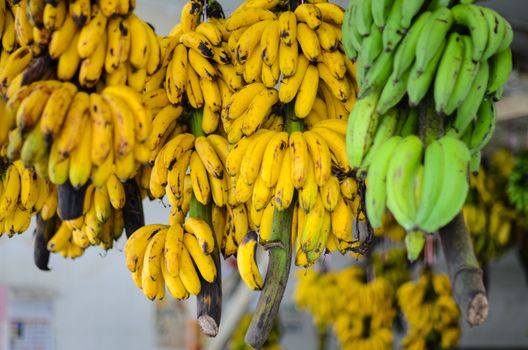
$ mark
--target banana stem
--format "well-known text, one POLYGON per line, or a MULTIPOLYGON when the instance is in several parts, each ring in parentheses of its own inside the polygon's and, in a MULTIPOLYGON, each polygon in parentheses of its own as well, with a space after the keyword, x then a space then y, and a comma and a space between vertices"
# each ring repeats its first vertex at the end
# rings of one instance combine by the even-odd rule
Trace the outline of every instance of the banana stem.
POLYGON ((443 122, 444 118, 440 115, 436 113, 434 104, 434 100, 431 96, 427 96, 424 101, 420 103, 418 107, 419 115, 419 135, 424 145, 429 145, 433 141, 440 137, 444 134, 444 129, 443 122))
POLYGON ((474 252, 473 245, 465 224, 463 214, 460 213, 447 225, 439 230, 439 234, 452 286, 455 299, 470 326, 477 326, 483 323, 486 319, 488 315, 489 307, 486 290, 483 280, 483 273, 480 267, 474 252))
POLYGON ((296 117, 295 114, 294 110, 295 102, 291 102, 285 106, 285 128, 287 132, 291 134, 292 133, 296 131, 303 131, 304 129, 304 124, 303 120, 296 117))
MULTIPOLYGON (((204 334, 209 337, 215 337, 218 333, 221 317, 222 296, 221 279, 221 269, 218 245, 218 242, 215 242, 215 247, 211 255, 215 264, 217 272, 217 279, 212 283, 206 282, 199 273, 201 284, 201 290, 197 297, 197 317, 198 323, 204 334)), ((205 206, 198 201, 193 194, 191 198, 189 216, 203 219, 212 227, 211 212, 211 203, 205 206)))
POLYGON ((58 196, 58 206, 57 208, 59 216, 63 220, 73 220, 78 218, 82 216, 84 201, 85 193, 88 186, 88 183, 79 188, 74 187, 68 179, 64 184, 57 186, 58 196))
POLYGON ((44 271, 48 271, 50 270, 48 266, 50 256, 50 252, 47 248, 47 244, 49 240, 53 235, 56 230, 57 226, 57 215, 48 220, 47 221, 43 220, 40 214, 38 214, 35 232, 34 243, 34 262, 38 269, 44 271))
POLYGON ((278 314, 279 308, 288 280, 290 269, 292 255, 291 234, 291 230, 294 206, 292 204, 288 209, 281 211, 275 210, 273 220, 272 231, 272 235, 279 235, 281 244, 273 247, 269 249, 269 261, 263 289, 259 297, 256 309, 245 337, 245 342, 249 345, 256 349, 261 349, 266 341, 271 331, 278 314))
POLYGON ((123 208, 123 215, 125 227, 125 232, 128 239, 137 229, 138 229, 144 226, 145 224, 143 207, 141 195, 139 187, 135 179, 130 179, 123 183, 123 185, 125 192, 125 205, 123 208))
POLYGON ((193 110, 190 122, 191 131, 194 136, 196 137, 201 136, 205 136, 205 135, 202 129, 203 111, 203 109, 197 109, 193 110))

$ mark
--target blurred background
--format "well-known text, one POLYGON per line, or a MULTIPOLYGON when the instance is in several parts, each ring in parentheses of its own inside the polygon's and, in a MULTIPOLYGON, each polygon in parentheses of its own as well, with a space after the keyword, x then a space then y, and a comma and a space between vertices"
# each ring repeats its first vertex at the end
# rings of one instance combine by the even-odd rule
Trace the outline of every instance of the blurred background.
MULTIPOLYGON (((125 242, 123 238, 117 243, 117 247, 107 253, 97 249, 89 249, 82 258, 73 261, 52 255, 50 272, 41 272, 33 265, 32 227, 24 235, 9 239, 2 237, 0 243, 0 350, 37 349, 77 350, 138 349, 174 349, 197 348, 196 341, 205 349, 223 349, 232 331, 240 322, 242 315, 255 306, 258 293, 249 292, 245 286, 239 285, 233 272, 236 267, 230 260, 223 263, 224 293, 223 318, 219 338, 212 340, 200 338, 192 322, 196 311, 194 298, 180 303, 168 297, 160 303, 148 301, 135 285, 125 266, 122 251, 125 242)), ((460 344, 461 349, 508 348, 528 348, 528 285, 525 272, 519 262, 517 248, 512 246, 499 257, 491 260, 486 267, 490 305, 489 317, 484 325, 473 329, 464 326, 460 344)), ((504 99, 498 104, 499 124, 495 135, 487 150, 490 154, 501 147, 524 151, 528 144, 528 0, 496 0, 480 2, 494 8, 509 20, 515 31, 513 46, 515 68, 504 99)), ((284 349, 317 349, 317 333, 309 314, 296 309, 293 294, 299 272, 294 268, 281 309, 281 344, 284 349)), ((173 25, 179 22, 182 0, 138 0, 136 14, 154 25, 158 34, 167 34, 173 25)), ((149 202, 144 203, 147 224, 167 222, 169 211, 161 201, 149 202)), ((353 257, 327 256, 324 264, 331 269, 337 269, 357 262, 353 257)), ((230 13, 241 1, 222 1, 226 14, 230 13)), ((434 269, 441 273, 446 268, 439 251, 434 269)), ((338 349, 336 342, 331 339, 325 348, 338 349)), ((346 1, 336 1, 344 6, 346 1)))

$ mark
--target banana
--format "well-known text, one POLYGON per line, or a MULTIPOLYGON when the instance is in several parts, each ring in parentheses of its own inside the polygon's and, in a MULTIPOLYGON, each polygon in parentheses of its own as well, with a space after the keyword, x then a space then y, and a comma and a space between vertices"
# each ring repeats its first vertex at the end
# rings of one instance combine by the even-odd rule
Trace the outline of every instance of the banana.
MULTIPOLYGON (((192 107, 196 109, 202 108, 204 104, 204 98, 203 93, 200 86, 200 78, 195 71, 190 66, 186 75, 187 79, 186 86, 186 90, 187 98, 192 107)), ((181 96, 183 92, 179 92, 177 99, 181 99, 181 96)))
MULTIPOLYGON (((244 85, 243 81, 243 77, 237 74, 234 65, 230 64, 220 64, 222 65, 217 65, 217 69, 220 77, 227 86, 229 88, 226 90, 230 92, 229 97, 236 91, 242 89, 244 85)), ((222 98, 223 103, 228 101, 226 100, 228 99, 222 98)), ((222 83, 219 81, 219 86, 222 83)))
POLYGON ((157 233, 149 242, 146 248, 143 261, 142 274, 141 276, 143 292, 150 300, 154 300, 158 293, 158 289, 156 281, 163 278, 161 269, 162 257, 162 253, 166 236, 167 228, 164 228, 157 233))
MULTIPOLYGON (((385 27, 386 22, 389 16, 390 10, 393 4, 393 0, 380 0, 378 1, 373 1, 371 5, 372 17, 374 23, 377 27, 381 28, 385 27)), ((402 22, 405 15, 406 14, 402 13, 402 22)), ((405 0, 403 6, 405 6, 405 0)))
POLYGON ((479 63, 472 60, 472 44, 470 36, 461 36, 464 44, 464 55, 460 71, 453 89, 452 86, 452 92, 444 108, 444 113, 447 115, 451 115, 464 101, 471 87, 473 81, 478 71, 479 63))
POLYGON ((162 58, 161 53, 161 48, 156 35, 153 28, 147 23, 143 21, 143 25, 147 33, 149 45, 149 49, 147 62, 145 68, 148 75, 151 75, 157 72, 160 67, 162 58))
POLYGON ((38 199, 39 191, 38 185, 37 176, 36 172, 32 170, 27 168, 23 168, 20 174, 20 190, 19 197, 20 205, 26 210, 32 210, 36 203, 38 199))
POLYGON ((275 202, 271 201, 262 208, 256 210, 261 213, 259 224, 259 240, 261 244, 269 244, 272 238, 271 236, 273 223, 273 217, 275 209, 275 202))
POLYGON ((178 277, 180 271, 181 265, 181 260, 182 250, 184 249, 184 245, 183 241, 184 233, 183 227, 179 224, 171 225, 167 231, 163 253, 164 255, 164 263, 167 274, 174 277, 178 277))
POLYGON ((295 14, 291 11, 286 11, 281 13, 278 19, 279 23, 279 35, 282 42, 286 45, 290 46, 297 42, 297 18, 295 14))
POLYGON ((203 253, 207 255, 211 254, 215 247, 215 243, 214 236, 212 230, 208 224, 203 220, 199 218, 192 217, 188 217, 185 221, 184 226, 185 231, 190 233, 194 235, 197 239, 203 253))
POLYGON ((379 115, 376 111, 377 103, 380 95, 376 93, 372 93, 358 100, 349 118, 346 139, 346 148, 349 162, 351 167, 356 169, 360 167, 363 160, 371 144, 379 122, 379 115))
POLYGON ((357 59, 358 54, 358 50, 361 49, 362 37, 358 31, 355 22, 355 14, 357 13, 357 9, 356 2, 349 1, 345 13, 342 26, 345 30, 342 31, 342 40, 343 48, 347 58, 351 59, 357 59))
POLYGON ((206 169, 207 169, 208 173, 218 179, 221 179, 225 176, 223 171, 224 167, 213 146, 209 141, 209 139, 203 136, 200 136, 195 139, 195 148, 197 153, 206 169))
POLYGON ((427 93, 435 75, 437 69, 438 63, 442 57, 445 44, 445 39, 441 45, 442 45, 433 58, 429 62, 425 69, 421 73, 416 60, 413 65, 408 79, 407 92, 410 106, 417 106, 427 93))
POLYGON ((84 118, 81 131, 83 130, 79 143, 73 150, 70 157, 69 176, 70 181, 73 187, 79 188, 85 184, 89 179, 92 167, 91 155, 92 139, 92 125, 89 118, 84 118))
MULTIPOLYGON (((187 133, 179 134, 164 145, 164 155, 159 155, 158 158, 161 158, 159 162, 161 166, 157 168, 157 165, 155 165, 155 169, 159 170, 163 170, 165 172, 164 179, 166 176, 166 171, 172 168, 176 161, 178 157, 186 151, 192 149, 194 146, 194 142, 195 138, 194 135, 187 133)), ((158 159, 155 160, 158 162, 158 159)))
POLYGON ((198 242, 194 235, 187 233, 183 234, 183 240, 185 248, 188 252, 192 258, 198 270, 204 279, 206 281, 210 283, 214 282, 217 276, 216 268, 213 260, 211 255, 204 255, 198 242))
POLYGON ((113 144, 113 125, 112 116, 109 107, 104 101, 101 95, 94 93, 90 94, 90 106, 93 138, 92 140, 91 159, 94 164, 98 166, 102 165, 104 163, 112 149, 113 144))
POLYGON ((354 11, 354 22, 356 27, 359 34, 363 36, 369 36, 371 27, 373 21, 372 14, 372 0, 367 0, 365 1, 355 2, 354 11))
POLYGON ((56 30, 61 27, 67 15, 67 5, 68 5, 66 1, 58 1, 56 5, 53 5, 49 3, 46 3, 43 12, 43 27, 52 32, 56 30))
POLYGON ((347 173, 351 171, 348 161, 345 136, 339 133, 325 127, 321 127, 316 125, 312 130, 321 136, 324 140, 328 146, 332 154, 332 158, 336 165, 342 172, 347 173))
MULTIPOLYGON (((431 12, 427 11, 420 14, 408 31, 397 49, 394 57, 392 74, 395 79, 399 79, 412 65, 416 54, 416 49, 418 41, 424 27, 431 15, 431 12)), ((403 0, 403 6, 406 6, 406 2, 412 2, 409 0, 403 0)))
POLYGON ((100 39, 96 48, 92 55, 82 60, 79 71, 79 82, 82 86, 89 87, 93 87, 98 81, 103 71, 105 61, 106 49, 106 36, 102 35, 102 39, 100 39))
POLYGON ((106 31, 107 33, 107 50, 105 58, 105 71, 109 74, 114 73, 123 63, 127 61, 130 50, 130 33, 128 23, 124 20, 120 18, 109 18, 106 31))
MULTIPOLYGON (((308 69, 310 65, 308 59, 303 55, 298 55, 295 73, 291 76, 282 78, 279 88, 279 100, 284 103, 289 103, 295 98, 299 91, 299 89, 306 75, 308 69)), ((311 68, 311 74, 315 76, 315 72, 311 68)), ((302 108, 306 110, 306 107, 302 108)))
POLYGON ((78 26, 83 27, 86 23, 91 17, 91 5, 89 0, 73 0, 69 5, 69 13, 70 15, 78 26))
POLYGON ((110 203, 115 210, 119 210, 124 208, 126 199, 125 191, 123 185, 120 181, 115 174, 109 175, 109 177, 105 185, 107 190, 110 203))
POLYGON ((133 154, 133 151, 136 140, 134 128, 135 128, 135 119, 130 107, 129 106, 128 101, 117 96, 108 94, 103 94, 103 99, 108 105, 111 111, 114 130, 114 144, 115 160, 124 160, 128 155, 133 154))
POLYGON ((319 191, 322 202, 324 207, 326 211, 330 212, 330 213, 334 211, 337 205, 339 199, 341 198, 339 181, 337 177, 331 176, 326 183, 319 187, 319 191))
POLYGON ((318 195, 318 186, 315 177, 315 172, 313 160, 308 156, 305 163, 305 181, 303 185, 299 190, 299 203, 301 208, 307 213, 313 209, 316 204, 317 199, 318 195))
POLYGON ((487 60, 496 53, 497 53, 499 48, 502 44, 502 42, 505 37, 507 29, 505 22, 495 11, 490 9, 486 7, 480 7, 480 9, 483 13, 488 25, 488 41, 486 47, 486 49, 483 54, 482 60, 487 60))
POLYGON ((268 187, 265 183, 261 176, 256 179, 255 183, 250 201, 253 210, 257 211, 261 211, 267 206, 271 199, 270 196, 272 192, 272 188, 268 187))
POLYGON ((415 69, 418 75, 424 73, 440 50, 443 50, 443 46, 446 40, 447 34, 454 22, 452 11, 445 7, 441 7, 432 13, 427 20, 422 29, 416 45, 416 54, 415 69))
POLYGON ((322 203, 320 196, 317 196, 316 203, 312 210, 305 215, 305 220, 301 234, 299 238, 302 251, 306 253, 307 257, 310 262, 315 262, 323 252, 330 232, 331 222, 331 218, 330 213, 326 212, 322 203))
POLYGON ((322 20, 322 15, 321 11, 318 7, 313 4, 307 3, 302 3, 295 8, 294 13, 296 17, 298 22, 302 22, 307 24, 310 28, 315 30, 318 29, 321 24, 322 20))
POLYGON ((447 115, 446 110, 446 106, 453 92, 453 82, 456 82, 459 75, 464 57, 464 44, 461 36, 457 33, 453 33, 449 37, 443 56, 439 64, 434 84, 434 92, 435 108, 437 113, 443 115, 447 115))
POLYGON ((254 97, 260 93, 267 90, 262 83, 253 83, 247 85, 232 95, 231 98, 227 104, 225 115, 225 118, 229 120, 234 120, 240 117, 249 107, 254 97))
POLYGON ((511 44, 513 39, 513 30, 510 24, 510 23, 497 13, 496 14, 499 18, 504 24, 506 28, 504 36, 501 42, 501 45, 497 48, 497 52, 501 52, 505 50, 510 47, 511 44))
POLYGON ((88 94, 84 92, 78 92, 73 99, 60 132, 55 142, 57 145, 57 151, 62 158, 69 158, 71 153, 80 142, 81 141, 77 134, 80 129, 81 131, 85 119, 89 119, 90 107, 90 99, 88 94))
POLYGON ((282 163, 288 144, 288 135, 285 131, 280 133, 277 133, 272 136, 264 151, 262 159, 262 163, 260 171, 260 177, 265 185, 269 188, 274 187, 277 182, 279 177, 280 167, 282 163))
POLYGON ((256 260, 257 238, 257 234, 253 231, 249 231, 244 237, 237 249, 237 264, 241 278, 246 284, 250 288, 254 290, 261 290, 263 286, 263 282, 256 260))
POLYGON ((417 136, 411 135, 403 139, 394 153, 388 166, 386 183, 387 191, 387 206, 398 222, 401 225, 407 230, 413 229, 416 224, 417 206, 415 195, 415 178, 420 167, 423 150, 423 146, 421 141, 417 136))
POLYGON ((313 131, 308 131, 303 134, 305 139, 314 164, 315 178, 317 184, 322 187, 329 180, 331 176, 332 165, 331 162, 331 154, 327 144, 321 136, 317 133, 313 131))
POLYGON ((200 79, 200 85, 203 96, 205 103, 205 105, 209 107, 211 111, 215 113, 220 112, 222 105, 221 95, 219 90, 218 85, 215 81, 204 79, 200 79))
POLYGON ((253 185, 259 173, 265 149, 275 132, 263 132, 255 137, 251 144, 247 149, 242 159, 240 167, 240 178, 248 185, 253 185))
POLYGON ((487 93, 491 94, 501 90, 508 80, 512 71, 512 52, 509 47, 504 50, 492 56, 490 60, 490 74, 489 81, 487 89, 487 93))
POLYGON ((353 218, 352 212, 343 198, 340 197, 334 210, 331 214, 331 220, 332 234, 337 238, 338 242, 351 243, 353 240, 352 234, 353 218))
POLYGON ((135 231, 128 239, 124 249, 124 253, 126 260, 126 265, 130 272, 134 273, 143 267, 145 252, 149 243, 160 231, 167 230, 167 226, 159 224, 152 224, 150 225, 144 226, 135 231))
MULTIPOLYGON (((372 145, 370 146, 368 151, 362 161, 360 170, 365 170, 368 168, 373 157, 376 153, 378 148, 388 140, 388 139, 397 134, 398 120, 400 117, 397 109, 391 109, 385 114, 380 116, 380 121, 372 141, 372 145)), ((361 176, 363 174, 361 172, 357 175, 361 176)))
POLYGON ((10 54, 0 74, 0 81, 2 86, 7 87, 12 83, 16 76, 23 72, 32 60, 32 55, 31 51, 29 47, 22 46, 10 54))
POLYGON ((215 55, 213 46, 205 36, 199 33, 195 32, 187 32, 182 34, 180 38, 180 42, 188 48, 197 51, 201 55, 206 58, 213 59, 215 55))
POLYGON ((444 153, 445 164, 449 164, 449 166, 445 166, 441 176, 442 180, 440 185, 441 200, 437 201, 426 219, 419 226, 427 232, 434 232, 451 221, 454 217, 462 208, 465 201, 469 186, 467 180, 470 155, 466 145, 460 140, 447 136, 439 140, 444 153))
POLYGON ((278 91, 274 89, 264 89, 254 96, 249 105, 246 112, 247 117, 244 117, 242 124, 242 131, 244 135, 249 136, 255 133, 269 114, 270 114, 273 107, 279 100, 278 91))
POLYGON ((225 24, 227 30, 231 32, 243 27, 249 26, 255 23, 267 20, 274 20, 278 17, 272 12, 266 9, 260 8, 242 8, 232 13, 226 21, 225 24))
POLYGON ((472 154, 479 153, 487 144, 491 138, 495 130, 496 124, 496 120, 495 109, 492 101, 488 98, 484 98, 480 106, 478 111, 474 129, 471 135, 469 146, 472 154))
POLYGON ((261 43, 261 58, 267 66, 272 66, 274 62, 278 59, 279 49, 279 41, 280 43, 279 34, 279 24, 278 20, 274 20, 269 23, 266 27, 262 34, 261 43))
POLYGON ((376 111, 380 114, 384 114, 399 103, 403 98, 406 95, 409 76, 411 72, 411 68, 398 78, 394 73, 390 76, 388 81, 382 91, 379 99, 377 104, 376 111))
POLYGON ((23 100, 18 109, 16 115, 16 124, 22 133, 26 133, 36 125, 37 125, 48 98, 50 94, 48 91, 41 89, 35 89, 23 100))
POLYGON ((309 65, 305 73, 299 88, 297 94, 295 102, 295 115, 300 118, 304 118, 309 114, 311 110, 316 97, 319 77, 320 73, 319 64, 317 67, 313 65, 309 65))
POLYGON ((22 46, 28 46, 32 45, 33 41, 33 27, 29 20, 29 18, 26 13, 28 9, 28 1, 22 1, 17 5, 13 8, 14 12, 14 21, 16 37, 17 42, 22 46))
POLYGON ((193 192, 199 202, 205 205, 209 202, 210 186, 208 178, 207 171, 200 158, 197 152, 193 152, 191 156, 190 163, 190 169, 191 178, 193 186, 193 192))
POLYGON ((126 20, 130 34, 131 38, 130 43, 129 59, 129 63, 133 69, 139 69, 144 68, 147 64, 149 57, 150 49, 148 35, 147 31, 144 25, 142 20, 138 18, 135 14, 131 14, 126 20))
POLYGON ((201 292, 201 285, 199 277, 190 255, 187 249, 182 249, 181 264, 180 272, 179 277, 185 288, 190 294, 197 295, 201 292))
MULTIPOLYGON (((360 98, 374 91, 375 92, 382 89, 386 84, 388 80, 392 70, 393 62, 395 54, 394 51, 383 51, 375 62, 373 66, 368 70, 362 84, 360 82, 360 92, 359 96, 360 98)), ((341 99, 342 100, 346 99, 347 95, 346 97, 341 99)))
POLYGON ((72 79, 75 75, 81 62, 81 59, 77 51, 77 45, 79 37, 79 32, 76 32, 72 40, 71 44, 61 56, 60 54, 57 70, 57 76, 60 80, 64 81, 68 81, 72 79))
POLYGON ((279 175, 275 189, 274 197, 275 207, 280 211, 284 210, 289 207, 292 202, 295 188, 292 179, 291 175, 292 171, 291 170, 292 164, 291 157, 292 153, 288 148, 284 155, 281 168, 280 167, 279 175))
POLYGON ((65 158, 60 154, 57 142, 54 142, 51 147, 50 152, 48 163, 48 173, 50 181, 55 184, 58 185, 64 184, 68 178, 69 174, 69 165, 70 161, 69 158, 65 158))
POLYGON ((105 32, 107 21, 107 17, 105 16, 97 5, 94 5, 92 9, 91 18, 87 24, 81 29, 77 46, 78 53, 81 58, 86 58, 92 55, 96 50, 100 43, 101 38, 106 37, 105 32))
POLYGON ((472 85, 466 98, 462 104, 458 109, 453 125, 458 135, 462 135, 465 131, 472 120, 474 120, 483 99, 488 85, 489 75, 489 65, 487 61, 481 61, 479 67, 477 74, 473 81, 472 85))
POLYGON ((63 222, 60 226, 57 231, 50 240, 47 245, 48 250, 52 252, 59 252, 66 247, 70 239, 72 234, 72 230, 63 222))
POLYGON ((302 51, 305 57, 312 63, 316 63, 320 54, 321 50, 320 44, 315 30, 311 28, 306 24, 302 22, 298 22, 297 27, 297 38, 302 51))
POLYGON ((383 29, 383 46, 385 51, 393 51, 397 46, 401 40, 405 31, 405 27, 402 26, 402 12, 403 0, 395 0, 389 13, 389 15, 385 25, 383 29))
MULTIPOLYGON (((190 65, 194 70, 197 75, 202 79, 213 80, 218 74, 216 68, 206 58, 202 56, 194 50, 188 50, 188 61, 190 65)), ((191 73, 186 73, 189 74, 191 73)))
MULTIPOLYGON (((268 20, 266 21, 258 22, 252 25, 245 30, 240 37, 237 42, 235 50, 236 61, 241 64, 245 63, 256 48, 263 37, 263 33, 270 24, 275 21, 268 20)), ((260 58, 261 49, 257 51, 260 58)))
POLYGON ((336 50, 339 46, 340 36, 337 29, 326 22, 322 22, 318 29, 316 31, 321 48, 324 50, 332 52, 336 50))
POLYGON ((5 11, 4 27, 2 37, 2 47, 6 52, 12 52, 15 48, 17 43, 16 38, 16 34, 14 22, 15 20, 12 11, 5 11))
POLYGON ((401 26, 404 28, 410 28, 413 18, 417 15, 424 4, 424 0, 403 0, 402 4, 401 17, 401 26))
POLYGON ((473 50, 472 57, 474 61, 480 61, 485 53, 488 42, 488 33, 492 30, 488 28, 488 24, 484 13, 479 6, 468 4, 460 4, 453 7, 451 10, 452 15, 455 23, 461 25, 466 26, 470 32, 473 45, 473 50))
POLYGON ((315 6, 320 10, 321 14, 322 21, 331 23, 337 26, 342 26, 344 19, 344 9, 336 4, 328 2, 315 2, 315 6))
POLYGON ((369 69, 373 64, 383 50, 384 45, 383 44, 382 33, 380 29, 373 23, 369 35, 364 38, 362 44, 362 50, 359 59, 361 63, 365 68, 365 69, 369 69))
POLYGON ((77 89, 72 83, 64 83, 50 94, 49 98, 41 114, 40 121, 40 128, 47 142, 50 143, 58 133, 61 127, 77 89))
POLYGON ((299 189, 303 187, 306 181, 306 171, 308 159, 310 157, 306 140, 303 133, 299 131, 295 131, 290 134, 289 141, 289 147, 291 158, 290 164, 291 170, 291 180, 295 188, 299 189))

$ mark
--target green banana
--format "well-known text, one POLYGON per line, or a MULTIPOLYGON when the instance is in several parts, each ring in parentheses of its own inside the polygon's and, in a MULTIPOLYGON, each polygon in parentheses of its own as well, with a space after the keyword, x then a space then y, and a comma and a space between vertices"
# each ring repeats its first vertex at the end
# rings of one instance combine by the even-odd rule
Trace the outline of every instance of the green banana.
POLYGON ((418 67, 417 62, 414 63, 408 80, 407 91, 409 98, 409 104, 412 106, 416 106, 428 92, 438 67, 438 63, 440 60, 444 51, 445 43, 445 39, 441 44, 441 45, 436 54, 429 62, 425 69, 420 72, 420 68, 418 67))
POLYGON ((503 39, 502 39, 500 47, 497 50, 497 52, 501 52, 506 49, 509 48, 513 40, 513 34, 514 36, 513 30, 510 23, 503 18, 505 17, 503 17, 498 14, 497 15, 503 23, 505 27, 505 34, 503 39))
POLYGON ((448 7, 451 1, 452 0, 431 0, 431 1, 427 9, 430 11, 434 11, 440 8, 444 8, 448 7))
POLYGON ((422 142, 418 136, 414 135, 409 135, 403 139, 395 151, 390 160, 387 171, 387 206, 399 224, 403 226, 406 230, 410 230, 414 228, 416 224, 417 203, 415 197, 415 178, 421 165, 423 146, 422 142))
POLYGON ((400 77, 396 77, 393 72, 389 78, 387 83, 383 89, 377 106, 377 113, 384 114, 391 108, 398 104, 405 95, 406 93, 409 75, 410 75, 410 68, 400 77))
POLYGON ((448 8, 439 8, 429 17, 422 30, 416 45, 416 59, 415 64, 417 73, 422 74, 426 69, 435 56, 441 49, 444 45, 447 34, 453 23, 453 16, 451 12, 448 8))
POLYGON ((491 57, 490 64, 490 72, 489 83, 487 89, 487 93, 491 94, 495 92, 505 85, 509 78, 513 68, 512 63, 512 53, 511 48, 507 47, 504 51, 498 53, 491 57))
POLYGON ((479 6, 468 4, 460 4, 453 7, 451 10, 455 23, 461 25, 466 26, 470 32, 473 44, 473 50, 472 59, 479 62, 483 57, 488 41, 488 24, 483 12, 479 6))
POLYGON ((459 213, 463 206, 466 199, 469 187, 467 176, 468 176, 468 164, 470 160, 470 153, 466 145, 461 141, 453 137, 443 136, 439 141, 443 149, 445 162, 446 166, 443 168, 443 172, 441 178, 442 182, 436 184, 441 187, 440 191, 441 195, 426 220, 421 223, 420 228, 428 232, 435 232, 448 223, 459 213))
POLYGON ((379 120, 379 114, 375 112, 380 93, 377 91, 369 94, 357 101, 349 117, 347 129, 346 140, 347 153, 350 166, 357 169, 361 166, 362 161, 372 142, 379 120))
POLYGON ((379 148, 390 138, 396 134, 396 129, 398 125, 399 115, 398 110, 394 108, 380 116, 380 121, 375 133, 373 141, 361 164, 361 169, 367 170, 374 156, 379 148))
POLYGON ((377 91, 381 89, 386 83, 391 73, 393 64, 394 52, 383 51, 379 56, 370 69, 366 73, 365 80, 363 85, 360 89, 359 95, 360 99, 361 97, 371 93, 371 91, 377 91))
POLYGON ((356 47, 353 35, 353 8, 355 5, 353 1, 349 1, 347 8, 344 15, 342 27, 342 42, 345 54, 346 54, 347 58, 354 60, 358 57, 358 51, 356 47))
POLYGON ((403 0, 402 6, 401 19, 401 26, 404 28, 409 28, 411 24, 412 20, 416 14, 418 14, 423 5, 426 0, 403 0))
POLYGON ((391 9, 385 26, 383 30, 383 46, 385 51, 393 51, 401 40, 405 31, 401 24, 402 8, 402 4, 403 0, 395 0, 395 1, 391 9))
POLYGON ((398 47, 394 58, 393 71, 393 75, 398 78, 411 67, 415 59, 417 43, 423 28, 428 19, 432 13, 430 12, 423 12, 416 20, 411 27, 398 47))
POLYGON ((373 228, 377 228, 381 227, 383 214, 386 206, 387 188, 387 168, 392 157, 402 140, 402 137, 398 136, 393 136, 382 144, 372 157, 372 161, 368 169, 367 182, 367 187, 365 201, 368 220, 373 228))
POLYGON ((480 7, 486 19, 488 26, 488 40, 487 45, 482 57, 482 60, 486 60, 498 52, 499 47, 502 45, 502 41, 506 34, 507 28, 504 20, 501 19, 495 11, 489 8, 485 7, 480 7))
POLYGON ((453 82, 456 82, 461 68, 464 56, 464 45, 461 36, 455 32, 449 36, 446 48, 444 52, 437 71, 434 84, 434 93, 435 107, 437 114, 446 115, 445 108, 453 91, 453 82))
POLYGON ((384 28, 391 8, 393 4, 393 0, 376 0, 371 3, 372 17, 374 22, 376 26, 380 28, 384 28))
POLYGON ((360 55, 359 64, 363 65, 367 69, 369 69, 378 57, 382 51, 383 47, 382 34, 379 28, 373 23, 369 35, 364 38, 362 44, 362 50, 360 55))
POLYGON ((442 183, 443 168, 446 164, 445 162, 443 148, 438 140, 433 140, 427 147, 425 151, 424 162, 424 170, 422 186, 420 196, 418 202, 418 209, 416 218, 416 222, 421 228, 421 224, 431 215, 432 209, 436 203, 440 200, 441 192, 441 187, 438 185, 442 183))
POLYGON ((470 122, 475 119, 477 112, 484 97, 488 83, 489 73, 489 65, 487 61, 482 61, 480 64, 479 69, 465 100, 458 109, 453 126, 459 135, 463 134, 470 122))
POLYGON ((451 115, 464 101, 470 89, 479 67, 479 63, 472 60, 472 45, 471 38, 465 34, 462 38, 464 45, 464 56, 461 68, 450 97, 444 108, 444 113, 447 115, 451 115))
POLYGON ((484 98, 481 104, 477 113, 477 118, 475 122, 475 126, 471 135, 469 146, 471 153, 478 153, 487 145, 491 138, 495 130, 496 124, 496 115, 494 105, 490 98, 484 98))
POLYGON ((370 34, 370 31, 373 20, 372 17, 371 4, 373 0, 362 0, 357 2, 357 11, 355 17, 355 24, 357 27, 358 31, 361 35, 366 36, 370 34))
POLYGON ((481 153, 480 151, 471 154, 470 165, 470 171, 473 175, 477 175, 480 169, 481 161, 481 153))

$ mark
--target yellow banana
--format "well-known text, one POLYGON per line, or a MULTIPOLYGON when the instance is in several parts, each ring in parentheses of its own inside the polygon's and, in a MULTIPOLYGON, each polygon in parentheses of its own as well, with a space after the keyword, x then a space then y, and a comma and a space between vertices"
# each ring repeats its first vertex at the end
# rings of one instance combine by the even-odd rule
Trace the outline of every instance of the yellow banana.
POLYGON ((282 211, 289 207, 293 199, 294 191, 294 185, 292 181, 291 170, 292 165, 291 156, 292 154, 291 150, 287 149, 284 156, 277 183, 275 189, 275 195, 274 199, 276 208, 282 211))
POLYGON ((240 244, 237 251, 237 264, 241 278, 246 284, 250 288, 254 290, 261 290, 263 286, 263 282, 256 260, 257 236, 255 232, 251 230, 244 238, 240 244))
POLYGON ((211 227, 203 220, 199 218, 192 217, 188 217, 185 221, 184 226, 185 231, 190 233, 194 235, 197 239, 203 253, 207 255, 212 253, 215 247, 215 239, 211 227))
POLYGON ((90 176, 92 167, 91 155, 92 141, 92 124, 90 118, 84 118, 82 128, 82 134, 80 137, 80 142, 73 150, 70 157, 69 178, 72 185, 76 188, 83 186, 88 180, 90 176))
POLYGON ((205 281, 211 283, 215 281, 217 274, 215 265, 211 255, 205 255, 201 250, 199 243, 194 235, 185 232, 183 239, 185 248, 188 252, 205 281))
POLYGON ((206 169, 199 156, 197 152, 193 152, 191 156, 190 165, 190 170, 191 178, 193 186, 193 192, 197 200, 204 205, 208 204, 210 192, 210 187, 206 169))
POLYGON ((290 11, 284 11, 279 17, 279 35, 282 42, 286 45, 290 46, 297 42, 297 18, 294 12, 290 11))

